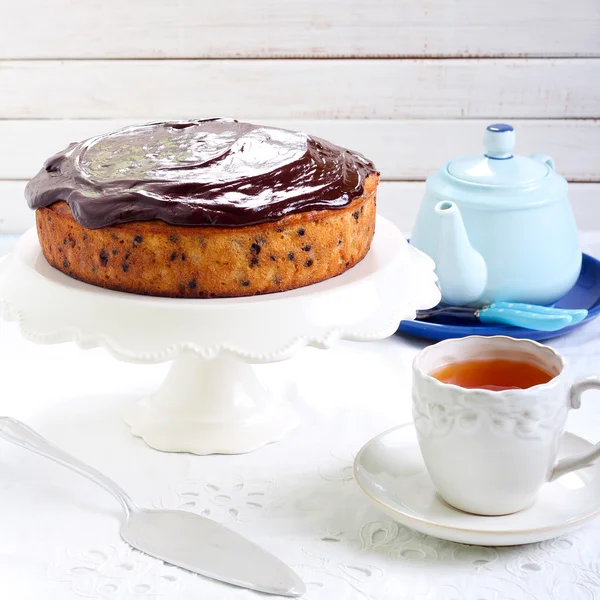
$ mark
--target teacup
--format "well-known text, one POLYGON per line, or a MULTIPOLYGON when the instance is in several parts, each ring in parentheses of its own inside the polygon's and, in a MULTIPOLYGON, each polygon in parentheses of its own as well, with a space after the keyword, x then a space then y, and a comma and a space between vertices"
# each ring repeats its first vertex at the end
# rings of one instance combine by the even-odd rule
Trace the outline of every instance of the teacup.
POLYGON ((557 461, 557 454, 569 409, 580 407, 582 394, 588 389, 600 387, 600 378, 587 378, 570 385, 562 357, 553 349, 535 342, 501 336, 491 337, 472 336, 467 338, 446 340, 422 350, 414 360, 412 394, 414 420, 421 452, 428 472, 441 497, 449 504, 463 511, 483 515, 498 515, 514 513, 532 505, 542 485, 572 471, 585 467, 600 456, 600 443, 588 452, 557 461), (518 361, 535 365, 548 373, 549 381, 529 388, 495 390, 467 388, 439 381, 431 374, 445 365, 467 361, 492 359, 518 361))

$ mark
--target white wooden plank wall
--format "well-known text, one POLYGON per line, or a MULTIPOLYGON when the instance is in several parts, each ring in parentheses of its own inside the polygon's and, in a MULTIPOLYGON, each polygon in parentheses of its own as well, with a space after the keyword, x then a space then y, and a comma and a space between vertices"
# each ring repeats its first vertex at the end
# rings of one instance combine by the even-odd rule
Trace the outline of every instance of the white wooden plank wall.
POLYGON ((501 4, 483 0, 238 0, 165 2, 161 0, 17 0, 0 0, 0 230, 21 231, 33 221, 21 195, 26 181, 39 169, 44 159, 71 142, 131 123, 163 118, 228 116, 303 130, 363 152, 378 164, 384 180, 379 197, 380 210, 408 232, 424 189, 423 179, 450 157, 480 151, 483 130, 490 121, 503 120, 516 125, 519 153, 542 152, 554 156, 558 170, 571 181, 571 199, 581 229, 600 229, 600 2, 596 0, 504 0, 501 4))

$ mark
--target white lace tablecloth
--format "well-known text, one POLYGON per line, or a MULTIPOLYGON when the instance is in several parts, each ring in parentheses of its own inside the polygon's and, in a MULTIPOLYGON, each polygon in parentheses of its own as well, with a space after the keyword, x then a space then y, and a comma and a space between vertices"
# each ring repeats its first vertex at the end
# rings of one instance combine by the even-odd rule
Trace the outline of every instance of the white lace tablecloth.
MULTIPOLYGON (((81 351, 72 345, 38 347, 21 339, 15 325, 2 323, 0 327, 1 412, 24 420, 55 443, 114 478, 142 505, 185 509, 207 515, 256 541, 294 567, 308 585, 307 600, 371 599, 376 600, 600 600, 600 519, 571 534, 548 542, 512 548, 482 548, 441 541, 399 526, 367 501, 351 478, 352 459, 362 444, 381 431, 410 420, 410 359, 425 343, 397 337, 371 344, 343 343, 328 351, 305 349, 289 362, 256 367, 261 378, 279 393, 293 396, 304 423, 283 441, 247 455, 204 457, 159 453, 131 436, 121 417, 126 406, 159 385, 168 365, 144 366, 119 363, 101 350, 81 351)), ((45 459, 0 441, 0 596, 1 600, 66 600, 88 598, 116 600, 152 598, 174 600, 259 598, 258 594, 221 584, 163 564, 131 549, 119 539, 120 509, 112 497, 81 477, 45 459)), ((600 320, 552 343, 568 358, 574 375, 600 374, 600 320)), ((590 392, 581 411, 572 411, 567 428, 594 441, 600 438, 600 393, 590 392)), ((583 236, 585 250, 600 257, 600 234, 583 236)))

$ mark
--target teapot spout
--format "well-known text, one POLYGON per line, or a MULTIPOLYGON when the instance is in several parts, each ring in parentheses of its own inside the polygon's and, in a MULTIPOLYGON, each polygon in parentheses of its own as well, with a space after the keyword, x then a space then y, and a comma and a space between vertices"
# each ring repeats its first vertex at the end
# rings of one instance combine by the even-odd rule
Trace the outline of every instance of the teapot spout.
POLYGON ((439 244, 436 259, 436 270, 444 302, 453 305, 466 305, 475 303, 481 299, 487 282, 487 268, 483 257, 471 246, 459 208, 451 201, 441 201, 435 207, 436 218, 439 224, 438 235, 439 244))

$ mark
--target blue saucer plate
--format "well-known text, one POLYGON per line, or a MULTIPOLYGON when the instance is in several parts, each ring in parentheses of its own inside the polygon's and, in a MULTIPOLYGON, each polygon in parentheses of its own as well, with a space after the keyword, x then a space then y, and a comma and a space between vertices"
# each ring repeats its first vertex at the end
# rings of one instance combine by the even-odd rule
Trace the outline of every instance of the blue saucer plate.
POLYGON ((552 306, 559 308, 572 309, 588 309, 588 315, 583 321, 556 331, 540 331, 509 326, 501 324, 486 324, 475 321, 451 317, 435 317, 427 321, 402 320, 397 332, 435 341, 451 338, 458 338, 473 335, 491 336, 498 335, 504 335, 519 338, 526 338, 540 341, 563 335, 586 324, 600 314, 600 261, 587 254, 583 254, 581 271, 578 280, 570 291, 552 306))

